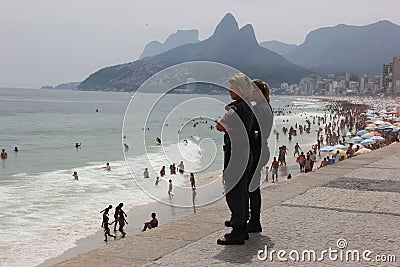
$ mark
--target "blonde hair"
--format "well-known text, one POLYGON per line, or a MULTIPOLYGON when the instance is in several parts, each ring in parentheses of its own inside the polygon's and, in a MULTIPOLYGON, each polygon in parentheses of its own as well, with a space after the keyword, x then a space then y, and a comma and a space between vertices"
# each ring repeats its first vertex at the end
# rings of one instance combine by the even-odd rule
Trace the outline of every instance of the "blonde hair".
POLYGON ((250 97, 252 90, 256 89, 254 84, 245 74, 241 73, 238 73, 233 75, 229 78, 229 82, 232 90, 242 98, 246 99, 250 97))
POLYGON ((256 80, 252 80, 257 86, 260 90, 266 99, 269 104, 270 102, 270 89, 269 84, 259 79, 254 79, 256 80))

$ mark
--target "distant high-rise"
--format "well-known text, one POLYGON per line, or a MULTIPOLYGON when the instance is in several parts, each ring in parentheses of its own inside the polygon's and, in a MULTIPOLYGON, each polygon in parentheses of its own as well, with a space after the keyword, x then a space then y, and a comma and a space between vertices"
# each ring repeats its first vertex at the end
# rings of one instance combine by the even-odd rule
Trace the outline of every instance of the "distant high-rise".
POLYGON ((383 65, 382 81, 383 89, 384 89, 386 93, 393 94, 399 94, 400 92, 400 56, 397 56, 393 58, 393 62, 386 64, 383 65))

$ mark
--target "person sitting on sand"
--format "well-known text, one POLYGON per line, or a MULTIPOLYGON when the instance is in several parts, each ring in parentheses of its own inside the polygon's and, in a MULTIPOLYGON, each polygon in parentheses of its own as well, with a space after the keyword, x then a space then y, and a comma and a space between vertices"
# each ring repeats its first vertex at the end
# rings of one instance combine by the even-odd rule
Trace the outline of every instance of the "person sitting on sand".
POLYGON ((101 167, 103 168, 107 171, 111 171, 111 168, 109 163, 107 162, 105 167, 101 167))
POLYGON ((328 165, 329 165, 329 163, 327 159, 328 158, 324 158, 319 167, 319 168, 324 167, 328 165))
POLYGON ((72 175, 76 181, 77 179, 78 181, 78 176, 77 171, 74 171, 73 175, 72 175))
POLYGON ((152 213, 151 215, 152 219, 148 222, 146 222, 144 223, 144 227, 142 231, 146 231, 146 229, 150 229, 154 228, 158 226, 158 219, 156 217, 156 213, 152 213))

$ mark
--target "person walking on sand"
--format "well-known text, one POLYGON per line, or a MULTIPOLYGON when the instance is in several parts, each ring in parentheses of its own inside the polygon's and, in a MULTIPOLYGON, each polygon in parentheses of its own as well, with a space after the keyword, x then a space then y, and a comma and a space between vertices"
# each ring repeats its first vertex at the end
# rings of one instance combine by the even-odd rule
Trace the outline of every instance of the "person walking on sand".
POLYGON ((194 188, 196 187, 195 182, 195 178, 193 173, 190 173, 190 179, 191 187, 194 188))
POLYGON ((103 217, 103 225, 102 225, 104 228, 104 232, 105 240, 103 241, 107 242, 107 236, 114 237, 112 238, 116 239, 116 237, 115 235, 111 235, 109 225, 111 225, 116 222, 114 221, 110 223, 108 222, 109 220, 108 213, 104 212, 103 217))
POLYGON ((302 150, 298 143, 296 143, 296 145, 294 147, 294 158, 296 155, 296 153, 298 157, 300 154, 300 150, 302 150))
POLYGON ((119 203, 119 205, 115 208, 114 217, 115 221, 114 228, 114 232, 116 232, 117 223, 119 223, 119 219, 120 211, 122 211, 125 216, 127 216, 125 212, 122 210, 123 204, 124 203, 119 203))
POLYGON ((73 175, 72 175, 74 178, 74 180, 78 180, 79 179, 78 176, 77 171, 74 171, 73 175))
POLYGON ((101 227, 103 227, 105 220, 105 216, 108 216, 109 212, 109 211, 112 207, 112 205, 109 205, 109 206, 101 211, 99 212, 102 213, 103 213, 103 219, 101 227))
POLYGON ((299 165, 300 169, 301 174, 303 172, 304 172, 305 161, 305 157, 304 152, 300 152, 302 153, 298 156, 297 161, 299 165))
POLYGON ((274 183, 275 182, 275 178, 276 178, 276 182, 279 182, 278 181, 278 173, 279 163, 276 158, 275 156, 271 165, 271 169, 270 169, 272 176, 272 183, 274 183))
POLYGON ((172 180, 170 178, 169 182, 169 186, 168 193, 170 200, 173 196, 173 192, 172 194, 173 187, 172 184, 172 180))
POLYGON ((128 224, 128 223, 125 218, 126 214, 125 213, 121 208, 119 211, 118 221, 119 223, 119 229, 118 229, 122 234, 122 236, 120 237, 124 238, 126 234, 123 229, 125 225, 125 223, 128 224))

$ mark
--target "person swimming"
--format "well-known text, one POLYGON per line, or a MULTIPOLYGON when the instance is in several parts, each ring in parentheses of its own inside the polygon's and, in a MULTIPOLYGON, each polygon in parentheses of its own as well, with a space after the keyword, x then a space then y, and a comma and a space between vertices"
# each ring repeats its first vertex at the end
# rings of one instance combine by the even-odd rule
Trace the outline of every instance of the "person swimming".
POLYGON ((78 148, 81 146, 81 143, 75 143, 75 147, 78 148))

